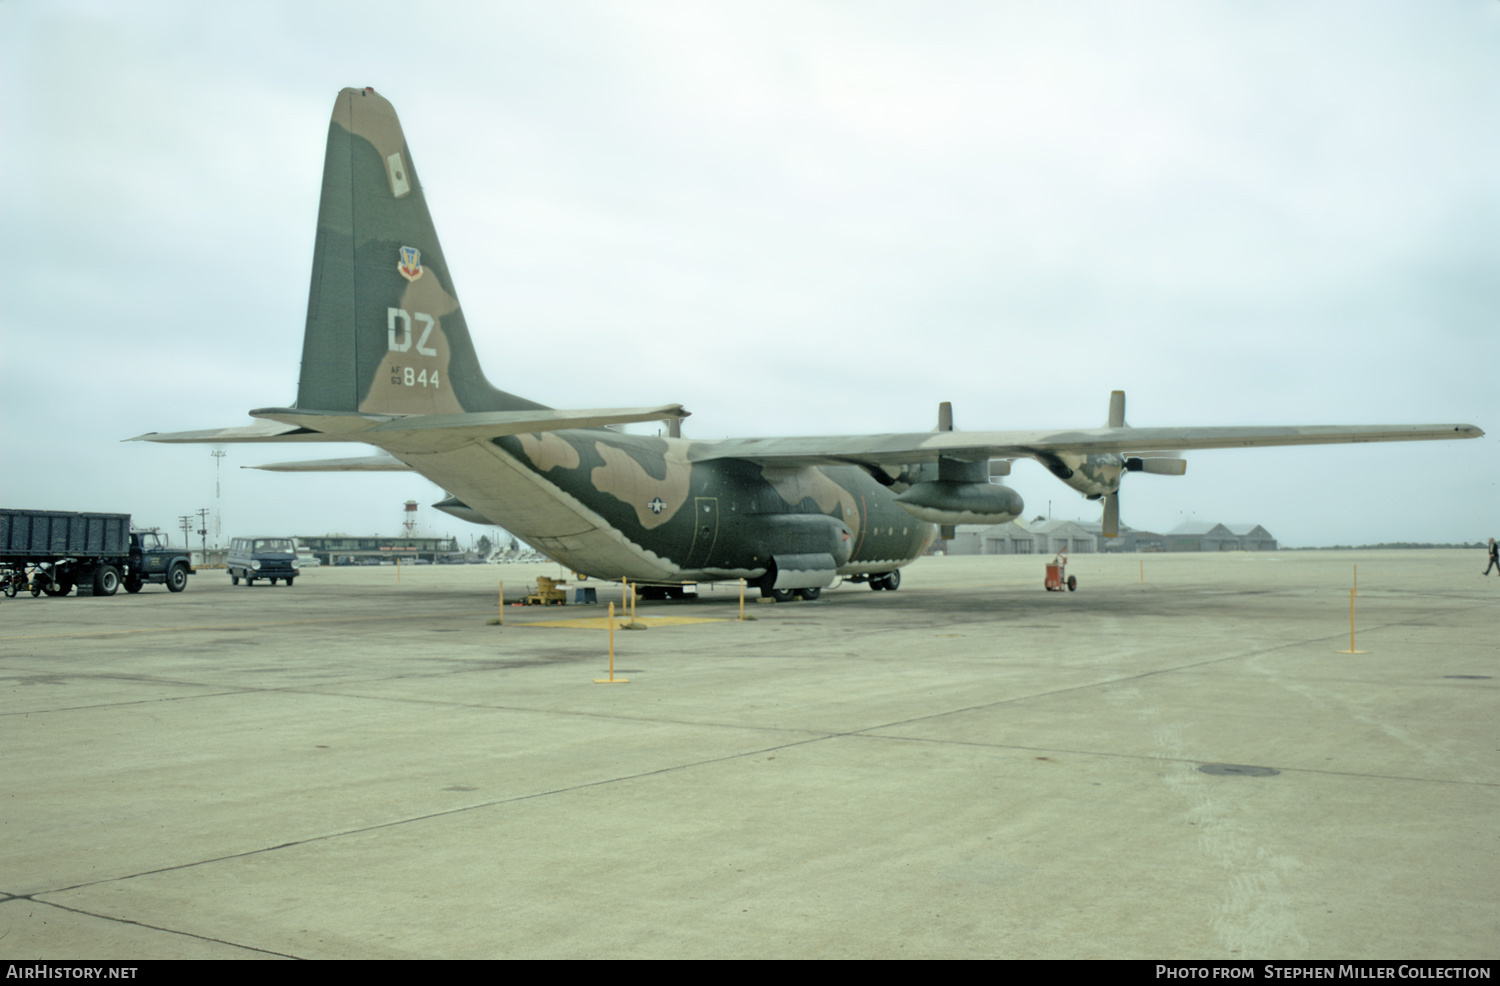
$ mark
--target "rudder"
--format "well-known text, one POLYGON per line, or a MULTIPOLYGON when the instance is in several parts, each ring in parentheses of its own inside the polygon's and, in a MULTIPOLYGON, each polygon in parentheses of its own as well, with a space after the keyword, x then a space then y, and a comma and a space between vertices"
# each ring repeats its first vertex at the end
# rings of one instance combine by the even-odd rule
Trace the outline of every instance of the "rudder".
POLYGON ((408 414, 520 410, 544 407, 491 387, 481 370, 398 119, 392 105, 372 89, 345 88, 337 97, 328 137, 297 402, 300 410, 408 414))

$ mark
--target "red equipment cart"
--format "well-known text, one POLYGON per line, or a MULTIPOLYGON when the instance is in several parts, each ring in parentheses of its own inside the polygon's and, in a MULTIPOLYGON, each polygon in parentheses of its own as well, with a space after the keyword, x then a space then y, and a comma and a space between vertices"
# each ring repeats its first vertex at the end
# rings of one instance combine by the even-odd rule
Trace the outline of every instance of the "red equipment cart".
POLYGON ((1046 573, 1044 586, 1047 591, 1063 591, 1064 587, 1069 591, 1075 591, 1077 583, 1076 577, 1065 576, 1066 556, 1066 549, 1058 552, 1052 562, 1047 563, 1045 567, 1046 573))

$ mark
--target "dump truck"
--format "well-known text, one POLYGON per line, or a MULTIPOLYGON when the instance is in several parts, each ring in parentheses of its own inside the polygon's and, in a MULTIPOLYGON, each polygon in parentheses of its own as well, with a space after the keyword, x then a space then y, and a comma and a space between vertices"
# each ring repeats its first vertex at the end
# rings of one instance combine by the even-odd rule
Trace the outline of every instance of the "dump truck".
POLYGON ((130 514, 0 509, 0 586, 11 599, 24 590, 34 595, 62 596, 75 589, 79 596, 113 596, 122 584, 129 593, 139 592, 147 583, 164 584, 170 592, 182 592, 194 571, 188 549, 170 547, 156 531, 131 531, 130 514))

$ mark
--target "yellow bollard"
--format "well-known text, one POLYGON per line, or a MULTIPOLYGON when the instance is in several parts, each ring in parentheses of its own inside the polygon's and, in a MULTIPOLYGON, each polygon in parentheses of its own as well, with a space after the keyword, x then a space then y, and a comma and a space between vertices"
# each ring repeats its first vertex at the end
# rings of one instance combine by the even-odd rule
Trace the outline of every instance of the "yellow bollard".
POLYGON ((498 618, 488 621, 488 625, 494 625, 503 626, 504 605, 503 579, 499 582, 498 601, 498 610, 499 614, 498 618))
POLYGON ((1144 583, 1144 565, 1143 559, 1139 561, 1140 567, 1140 584, 1143 585, 1144 583))
POLYGON ((594 683, 628 683, 628 679, 615 678, 613 674, 614 654, 614 604, 610 601, 608 612, 609 640, 609 677, 605 679, 594 679, 594 683))
POLYGON ((400 580, 400 557, 398 556, 395 561, 396 565, 396 581, 399 586, 400 580))
POLYGON ((622 614, 627 620, 621 624, 621 630, 636 630, 647 629, 648 625, 638 621, 635 616, 635 601, 637 597, 636 587, 630 585, 627 580, 623 580, 626 591, 622 598, 622 614))
POLYGON ((1369 652, 1355 649, 1355 600, 1356 590, 1351 587, 1350 594, 1350 649, 1338 652, 1340 653, 1353 654, 1363 654, 1369 652))
POLYGON ((745 612, 745 595, 746 583, 743 578, 739 580, 739 621, 753 621, 759 619, 753 614, 747 615, 745 612))

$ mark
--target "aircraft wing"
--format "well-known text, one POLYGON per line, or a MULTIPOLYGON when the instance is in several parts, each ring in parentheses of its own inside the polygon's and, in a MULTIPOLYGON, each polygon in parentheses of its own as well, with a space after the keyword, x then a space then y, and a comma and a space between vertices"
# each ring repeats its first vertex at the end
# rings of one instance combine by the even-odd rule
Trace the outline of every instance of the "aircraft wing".
POLYGON ((1045 431, 962 432, 950 431, 859 436, 747 439, 694 443, 688 455, 690 462, 736 457, 771 465, 798 466, 848 464, 892 466, 936 462, 941 457, 975 461, 983 459, 1157 451, 1478 438, 1485 433, 1468 423, 1433 425, 1287 426, 1153 428, 1106 428, 1045 431))

